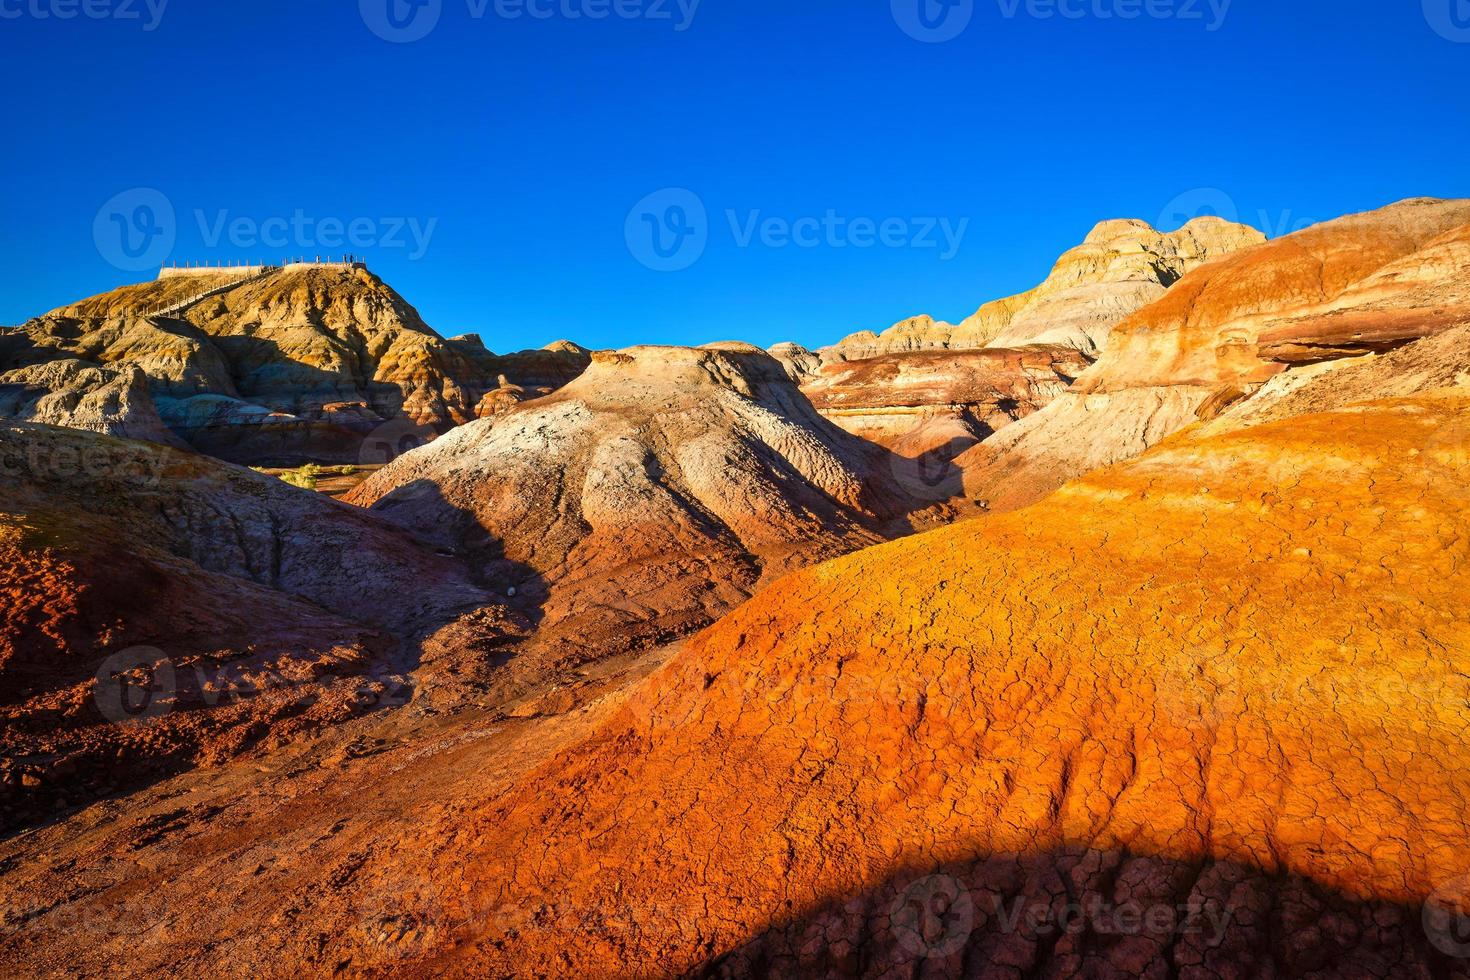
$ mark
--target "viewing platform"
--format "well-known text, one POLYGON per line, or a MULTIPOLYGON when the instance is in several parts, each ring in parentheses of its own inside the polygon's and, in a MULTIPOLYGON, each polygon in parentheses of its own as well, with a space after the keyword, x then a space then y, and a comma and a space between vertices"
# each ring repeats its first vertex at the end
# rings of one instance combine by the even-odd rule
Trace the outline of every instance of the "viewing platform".
POLYGON ((306 257, 293 257, 278 263, 262 264, 221 262, 217 263, 176 263, 163 266, 158 275, 158 280, 186 277, 226 277, 243 279, 270 272, 318 268, 322 269, 367 270, 367 264, 361 256, 347 255, 339 258, 318 256, 314 259, 306 257))

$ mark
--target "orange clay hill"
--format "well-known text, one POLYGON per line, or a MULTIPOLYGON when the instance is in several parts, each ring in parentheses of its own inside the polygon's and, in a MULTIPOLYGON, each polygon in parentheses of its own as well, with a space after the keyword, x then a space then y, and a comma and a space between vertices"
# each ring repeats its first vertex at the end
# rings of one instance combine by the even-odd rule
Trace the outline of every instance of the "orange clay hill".
MULTIPOLYGON (((1202 438, 1184 433, 1134 462, 1085 477, 1034 507, 879 547, 794 575, 702 634, 594 737, 447 833, 432 869, 460 931, 418 975, 737 976, 1112 976, 1427 975, 1452 963, 1419 922, 1424 901, 1470 874, 1470 770, 1462 758, 1470 701, 1470 390, 1355 405, 1202 438), (1044 927, 1069 905, 1095 910, 1068 936, 1044 927), (1158 916, 1132 929, 1110 917, 1150 912, 1158 916)), ((1459 335, 1460 365, 1470 368, 1470 337, 1459 335)))

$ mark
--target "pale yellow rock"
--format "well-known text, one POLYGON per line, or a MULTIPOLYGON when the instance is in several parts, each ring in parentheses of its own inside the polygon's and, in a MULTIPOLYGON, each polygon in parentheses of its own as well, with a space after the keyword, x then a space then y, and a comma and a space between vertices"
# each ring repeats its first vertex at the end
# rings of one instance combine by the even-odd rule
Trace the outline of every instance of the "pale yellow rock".
POLYGON ((1140 219, 1106 220, 1095 227, 1082 244, 1063 254, 1046 280, 1032 290, 985 304, 957 326, 922 315, 902 321, 880 334, 865 330, 821 351, 826 360, 857 360, 895 352, 941 348, 964 349, 1049 344, 1070 346, 1093 358, 1105 346, 1112 327, 1159 296, 1187 273, 1212 260, 1267 240, 1255 229, 1214 217, 1201 217, 1174 232, 1161 233, 1140 219))

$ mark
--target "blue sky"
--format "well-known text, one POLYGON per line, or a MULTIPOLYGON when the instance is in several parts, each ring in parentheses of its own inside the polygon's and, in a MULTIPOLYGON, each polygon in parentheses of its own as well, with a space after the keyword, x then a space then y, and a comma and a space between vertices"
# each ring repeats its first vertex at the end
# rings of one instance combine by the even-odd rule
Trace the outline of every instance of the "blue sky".
POLYGON ((1352 3, 1300 0, 866 0, 658 0, 414 0, 341 2, 164 0, 0 0, 5 207, 0 214, 0 323, 14 323, 76 298, 151 276, 138 265, 158 259, 223 261, 359 251, 444 334, 477 330, 496 351, 536 346, 564 336, 595 347, 737 339, 821 344, 916 313, 961 318, 985 300, 1031 286, 1101 218, 1131 216, 1168 224, 1202 211, 1230 211, 1272 233, 1410 196, 1470 196, 1470 0, 1352 3))

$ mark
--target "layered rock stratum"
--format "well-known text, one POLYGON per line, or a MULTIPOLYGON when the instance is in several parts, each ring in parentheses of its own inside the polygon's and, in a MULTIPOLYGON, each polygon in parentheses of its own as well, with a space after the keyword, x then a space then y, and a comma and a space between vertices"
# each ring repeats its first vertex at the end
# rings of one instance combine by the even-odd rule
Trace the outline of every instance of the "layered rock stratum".
POLYGON ((1184 277, 1161 298, 1120 323, 1098 362, 1051 404, 958 458, 967 492, 1000 508, 1032 503, 1074 476, 1138 453, 1198 419, 1215 416, 1276 378, 1278 385, 1298 381, 1287 369, 1311 364, 1344 365, 1356 356, 1385 351, 1470 321, 1466 282, 1470 272, 1470 202, 1418 199, 1328 222, 1211 263, 1184 277))
POLYGON ((866 330, 813 353, 790 343, 771 349, 816 405, 843 428, 928 461, 922 464, 937 472, 947 470, 953 458, 998 429, 1047 405, 1100 354, 1116 324, 1155 300, 1184 275, 1213 260, 1265 241, 1256 230, 1216 218, 1199 218, 1173 233, 1160 233, 1139 219, 1100 222, 1080 245, 1063 254, 1044 283, 1024 293, 988 303, 957 326, 924 316, 907 319, 879 335, 866 330))
MULTIPOLYGON (((259 269, 202 269, 161 276, 155 281, 122 288, 62 307, 0 337, 0 368, 16 369, 69 358, 94 367, 142 370, 160 416, 172 433, 199 451, 240 462, 359 461, 366 438, 425 441, 480 414, 481 402, 501 389, 540 394, 575 376, 586 363, 586 352, 569 345, 509 358, 497 358, 477 342, 446 341, 426 325, 412 305, 363 267, 292 265, 259 269)), ((139 427, 124 414, 105 424, 117 434, 130 434, 139 427)), ((75 391, 70 379, 55 376, 52 393, 65 400, 75 391)), ((71 422, 52 411, 39 421, 71 422)))
POLYGON ((1110 329, 1128 315, 1156 299, 1185 274, 1215 259, 1266 240, 1264 235, 1250 227, 1214 217, 1200 217, 1171 233, 1161 233, 1137 218, 1099 222, 1080 245, 1063 254, 1048 277, 1032 290, 988 303, 957 325, 920 316, 904 320, 878 335, 869 330, 853 334, 821 352, 826 360, 857 360, 906 351, 940 349, 968 349, 1045 344, 1070 346, 1092 357, 1105 345, 1110 329))
POLYGON ((912 504, 892 455, 837 428, 816 412, 772 357, 749 345, 729 344, 699 348, 643 347, 594 354, 590 369, 551 396, 455 430, 431 445, 402 457, 355 489, 348 499, 464 556, 489 576, 510 581, 520 597, 542 602, 539 642, 562 659, 597 656, 655 638, 669 641, 706 624, 782 573, 908 531, 901 519, 912 504))
POLYGON ((828 364, 802 388, 822 415, 847 430, 879 444, 913 443, 915 431, 939 425, 959 424, 977 441, 1052 402, 1092 363, 1072 347, 1035 345, 1025 347, 954 351, 918 351, 828 364))

